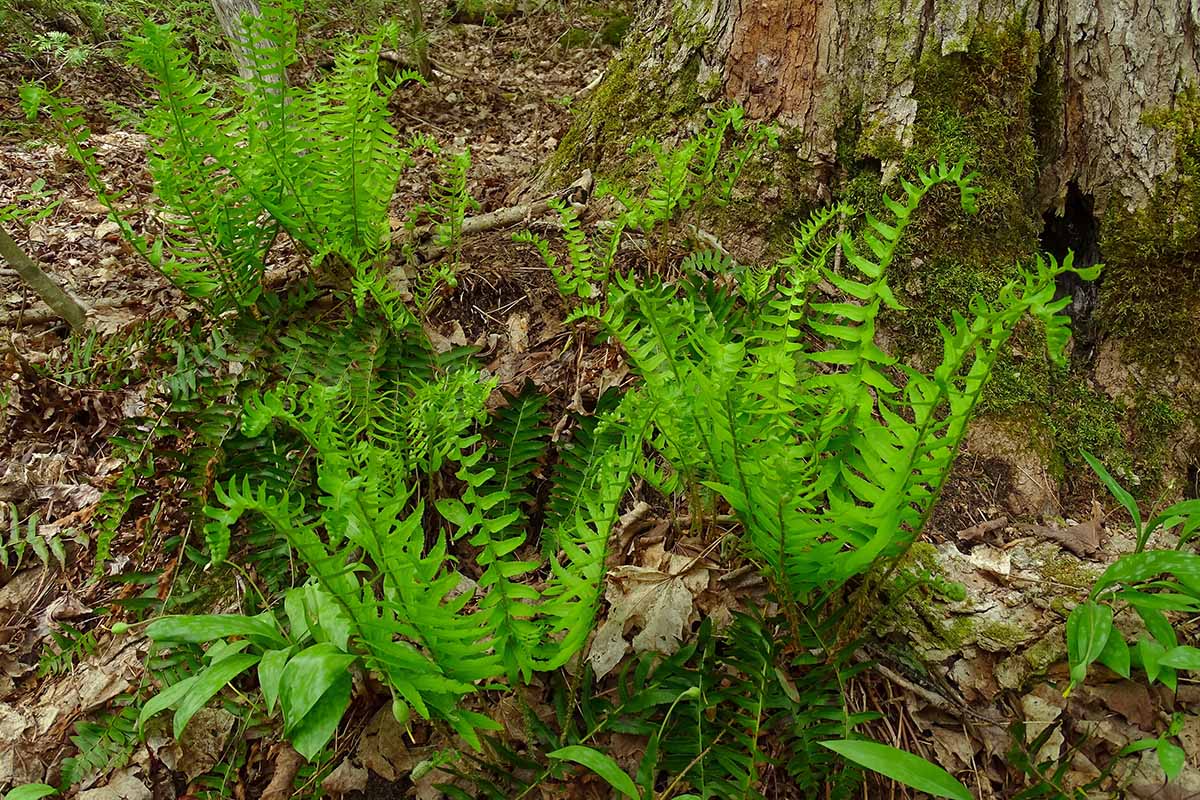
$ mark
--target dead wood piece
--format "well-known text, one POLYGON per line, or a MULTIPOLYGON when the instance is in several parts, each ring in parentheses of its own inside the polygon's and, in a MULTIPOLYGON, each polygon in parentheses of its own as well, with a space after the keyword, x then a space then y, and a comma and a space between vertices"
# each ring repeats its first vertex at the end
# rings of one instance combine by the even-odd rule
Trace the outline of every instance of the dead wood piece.
POLYGON ((81 303, 58 284, 20 248, 6 231, 0 228, 0 256, 13 267, 23 280, 29 285, 56 316, 63 319, 75 330, 85 330, 88 326, 87 311, 81 303))
POLYGON ((1033 525, 1025 526, 1025 530, 1039 537, 1057 542, 1077 556, 1084 557, 1093 555, 1100 550, 1104 516, 1103 511, 1098 502, 1093 501, 1092 515, 1088 520, 1067 528, 1033 525))
MULTIPOLYGON (((0 314, 0 327, 19 324, 28 325, 44 324, 64 317, 53 308, 37 307, 0 314)), ((95 302, 91 307, 92 312, 126 307, 136 305, 138 301, 134 299, 124 300, 103 300, 95 302)), ((85 311, 85 323, 82 330, 87 330, 90 326, 86 321, 85 311)), ((81 329, 72 324, 72 329, 81 329)))
POLYGON ((982 541, 987 534, 1004 528, 1010 523, 1006 515, 1001 517, 983 522, 973 526, 959 530, 956 535, 959 541, 968 542, 982 541))
MULTIPOLYGON (((464 237, 515 225, 541 215, 549 210, 551 201, 556 199, 576 205, 586 203, 592 192, 594 181, 591 171, 585 170, 582 176, 564 190, 535 201, 504 208, 464 219, 460 231, 460 236, 464 237)), ((412 240, 422 245, 415 250, 421 262, 433 261, 446 253, 447 248, 429 242, 435 231, 434 226, 424 226, 413 233, 412 240)), ((392 238, 393 244, 397 244, 409 238, 405 231, 397 231, 392 238)))
POLYGON ((293 796, 293 787, 295 779, 300 767, 304 764, 304 759, 289 743, 282 743, 276 747, 274 771, 270 782, 262 794, 262 800, 286 800, 293 796))

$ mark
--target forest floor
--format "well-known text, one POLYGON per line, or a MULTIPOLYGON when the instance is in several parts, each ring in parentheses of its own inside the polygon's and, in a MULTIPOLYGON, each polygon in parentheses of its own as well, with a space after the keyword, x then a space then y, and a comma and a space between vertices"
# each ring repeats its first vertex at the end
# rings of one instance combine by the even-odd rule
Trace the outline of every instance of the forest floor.
MULTIPOLYGON (((30 554, 0 557, 0 743, 0 786, 44 779, 74 750, 79 724, 100 717, 113 701, 139 690, 146 678, 146 640, 113 637, 107 630, 111 618, 185 590, 176 581, 189 564, 165 543, 189 536, 168 480, 145 485, 149 493, 119 527, 102 577, 96 581, 87 530, 121 471, 110 444, 163 393, 155 343, 172 327, 196 324, 175 290, 133 252, 90 191, 79 167, 35 125, 26 124, 17 100, 20 84, 32 80, 62 81, 61 94, 83 106, 109 186, 129 187, 121 202, 135 228, 152 231, 156 223, 144 213, 153 186, 146 167, 146 138, 136 130, 143 101, 137 73, 100 54, 76 68, 0 52, 0 204, 54 205, 49 214, 30 223, 19 243, 93 310, 99 336, 84 343, 68 334, 13 274, 0 271, 0 323, 5 381, 0 390, 0 509, 0 545, 20 526, 55 546, 44 567, 30 554), (103 345, 117 341, 141 342, 142 352, 103 345)), ((484 214, 564 187, 537 186, 537 172, 571 125, 571 107, 600 75, 614 49, 601 41, 621 11, 588 6, 550 9, 479 24, 445 21, 442 7, 431 9, 431 53, 441 77, 428 88, 402 88, 393 99, 394 124, 401 135, 426 132, 450 149, 471 151, 470 190, 484 214)), ((556 429, 574 412, 590 412, 607 389, 629 383, 629 372, 616 349, 571 334, 557 287, 533 248, 513 247, 510 228, 467 238, 459 258, 457 286, 445 292, 427 328, 435 347, 474 346, 503 389, 516 394, 529 381, 545 396, 556 429)), ((1039 531, 1018 531, 1001 517, 1010 469, 965 457, 934 520, 933 541, 948 548, 964 540, 976 555, 948 568, 950 579, 1030 575, 1045 581, 1042 563, 1060 557, 1053 539, 1074 549, 1078 538, 1098 536, 1099 517, 1039 531)), ((676 516, 687 510, 638 506, 626 518, 614 568, 679 582, 678 608, 660 610, 664 617, 683 620, 685 637, 705 618, 722 619, 763 586, 713 552, 714 530, 701 540, 681 531, 676 516)), ((885 712, 877 733, 887 740, 979 772, 980 786, 1007 785, 1004 768, 974 761, 981 746, 994 759, 1004 718, 988 715, 964 724, 906 677, 887 671, 860 673, 846 692, 854 709, 885 712)), ((363 707, 336 744, 336 758, 309 775, 310 787, 360 792, 367 797, 440 797, 432 785, 449 777, 439 768, 410 783, 405 776, 444 745, 423 728, 405 736, 386 707, 363 707)), ((195 721, 180 745, 150 739, 119 772, 99 769, 78 795, 91 799, 196 796, 213 788, 209 772, 229 745, 230 722, 215 714, 195 721)), ((989 674, 1006 656, 1062 634, 1038 620, 1016 642, 975 634, 948 691, 960 704, 994 702, 1001 690, 989 674)), ((268 731, 251 729, 245 736, 262 741, 218 789, 240 799, 260 796, 278 758, 268 731)), ((403 178, 395 199, 396 225, 426 195, 429 164, 418 162, 403 178)), ((1000 620, 1024 599, 986 580, 979 593, 993 598, 954 612, 1000 620)), ((543 788, 545 798, 602 798, 608 789, 596 780, 543 788)), ((1097 707, 1119 706, 1127 718, 1145 714, 1150 695, 1091 697, 1097 707)), ((516 703, 497 709, 513 743, 526 736, 516 703)), ((636 767, 638 741, 617 736, 609 746, 622 765, 636 767)), ((301 258, 282 256, 270 272, 281 284, 305 268, 301 258)), ((1027 714, 1062 712, 1065 702, 1041 694, 1024 707, 1027 714)), ((621 636, 614 654, 592 654, 594 662, 618 659, 634 646, 621 636)), ((607 600, 618 605, 627 600, 618 581, 607 600)), ((318 57, 311 53, 302 70, 316 72, 318 57)), ((236 576, 233 596, 252 590, 236 576)), ((548 715, 544 698, 523 698, 548 715)), ((231 607, 233 597, 218 596, 217 608, 231 607)), ((771 797, 793 796, 782 786, 771 797)))

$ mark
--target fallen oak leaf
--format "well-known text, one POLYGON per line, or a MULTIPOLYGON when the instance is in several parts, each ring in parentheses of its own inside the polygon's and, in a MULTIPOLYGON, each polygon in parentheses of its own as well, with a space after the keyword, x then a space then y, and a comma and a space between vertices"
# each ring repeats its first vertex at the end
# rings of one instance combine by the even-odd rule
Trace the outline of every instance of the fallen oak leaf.
POLYGON ((597 678, 603 677, 617 665, 631 646, 636 653, 651 651, 669 655, 677 651, 694 612, 695 596, 708 587, 709 569, 695 560, 671 554, 670 565, 681 562, 679 568, 666 573, 656 568, 627 565, 611 569, 606 595, 610 607, 608 617, 597 631, 588 656, 597 678), (638 630, 631 640, 627 639, 626 630, 631 627, 638 630))

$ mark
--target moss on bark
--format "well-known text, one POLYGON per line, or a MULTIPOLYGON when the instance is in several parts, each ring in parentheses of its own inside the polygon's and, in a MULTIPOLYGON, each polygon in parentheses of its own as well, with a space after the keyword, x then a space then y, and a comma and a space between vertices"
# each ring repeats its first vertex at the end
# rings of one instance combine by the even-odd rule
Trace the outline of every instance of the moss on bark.
POLYGON ((609 66, 602 82, 575 110, 576 118, 543 172, 546 185, 557 185, 576 178, 581 169, 603 167, 610 177, 624 177, 629 171, 624 156, 635 139, 640 136, 665 137, 676 134, 684 122, 698 111, 706 100, 715 95, 719 83, 702 84, 699 79, 700 57, 694 37, 707 35, 707 31, 696 31, 693 26, 680 22, 665 31, 639 29, 628 32, 625 45, 609 66), (672 66, 681 54, 684 58, 682 70, 672 66))
POLYGON ((1148 115, 1146 122, 1175 137, 1177 169, 1159 179, 1149 203, 1133 211, 1113 202, 1103 220, 1101 246, 1107 266, 1101 294, 1101 321, 1103 329, 1130 342, 1127 352, 1145 366, 1172 364, 1182 355, 1186 365, 1200 373, 1200 287, 1200 93, 1193 89, 1182 93, 1175 108, 1148 115))

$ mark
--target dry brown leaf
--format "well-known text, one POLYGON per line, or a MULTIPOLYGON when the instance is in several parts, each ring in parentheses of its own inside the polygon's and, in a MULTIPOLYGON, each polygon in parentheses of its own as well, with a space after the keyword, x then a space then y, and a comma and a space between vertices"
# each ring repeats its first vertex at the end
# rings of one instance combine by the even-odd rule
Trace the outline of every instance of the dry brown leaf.
POLYGON ((510 349, 515 353, 523 353, 529 348, 529 315, 524 313, 512 313, 507 320, 507 329, 510 349))
POLYGON ((12 705, 0 704, 0 741, 3 745, 0 749, 0 786, 14 785, 41 781, 44 771, 38 759, 32 757, 24 749, 27 744, 27 735, 32 732, 33 724, 31 719, 12 705))
POLYGON ((1086 686, 1087 694, 1096 697, 1108 708, 1118 713, 1128 721, 1147 733, 1154 732, 1157 720, 1156 705, 1147 686, 1143 683, 1129 680, 1122 680, 1106 684, 1086 686))
POLYGON ((404 741, 404 730, 394 717, 390 708, 386 706, 379 710, 368 724, 360 741, 357 753, 358 760, 365 767, 388 781, 394 781, 408 774, 421 759, 418 755, 410 751, 404 741))
POLYGON ((694 597, 709 586, 709 569, 689 558, 668 553, 664 565, 667 571, 656 568, 627 565, 610 570, 606 596, 610 606, 608 617, 597 631, 588 657, 598 678, 603 677, 617 665, 631 646, 636 653, 651 651, 669 655, 677 650, 694 612, 694 597), (629 627, 637 630, 631 641, 626 638, 629 627))
POLYGON ((982 541, 987 534, 997 530, 1001 530, 1008 525, 1008 519, 1005 515, 996 519, 986 521, 978 524, 958 531, 957 536, 959 541, 967 542, 982 541))
POLYGON ((274 769, 271 780, 261 796, 261 800, 286 800, 293 796, 295 778, 300 768, 304 763, 304 758, 289 744, 284 742, 277 745, 273 751, 274 755, 274 769))
POLYGON ((208 771, 218 763, 236 719, 233 714, 220 708, 203 708, 195 713, 185 730, 179 743, 180 753, 176 768, 185 774, 189 782, 208 771))
POLYGON ((322 787, 328 792, 335 794, 346 794, 352 792, 360 792, 365 790, 368 782, 369 774, 366 769, 354 763, 351 758, 346 758, 325 779, 322 783, 322 787))
POLYGON ((1067 528, 1039 526, 1031 526, 1030 531, 1044 538, 1057 542, 1076 555, 1082 557, 1094 554, 1100 550, 1104 515, 1099 503, 1093 500, 1091 517, 1085 521, 1067 528))
POLYGON ((77 796, 77 800, 152 800, 152 794, 150 790, 135 774, 136 768, 130 768, 118 772, 113 775, 105 786, 80 792, 77 796))

